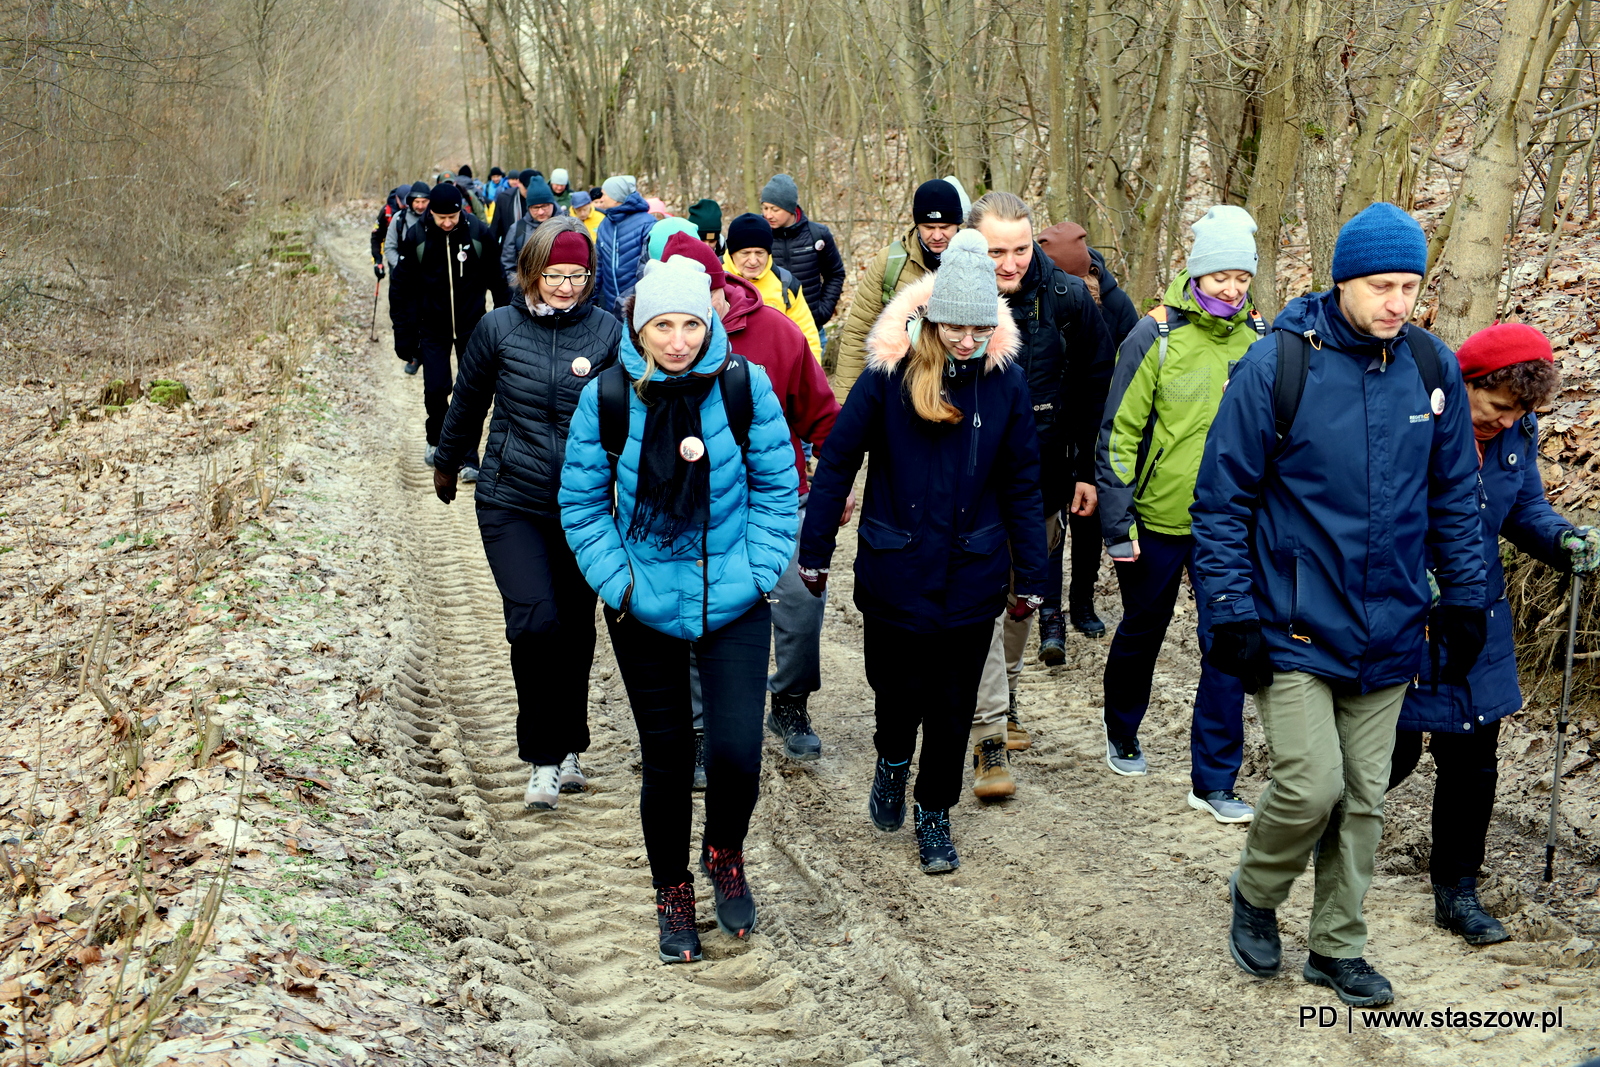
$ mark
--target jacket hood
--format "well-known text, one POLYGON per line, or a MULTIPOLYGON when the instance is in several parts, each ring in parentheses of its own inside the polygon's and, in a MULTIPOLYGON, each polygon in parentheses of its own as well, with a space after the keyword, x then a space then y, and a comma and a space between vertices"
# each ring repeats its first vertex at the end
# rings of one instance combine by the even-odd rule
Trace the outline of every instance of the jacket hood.
POLYGON ((620 218, 624 216, 649 211, 649 206, 644 197, 635 190, 624 200, 615 207, 605 210, 605 214, 614 218, 620 218))
MULTIPOLYGON (((889 372, 907 355, 911 344, 908 323, 914 318, 919 318, 932 295, 936 274, 930 274, 902 289, 884 309, 868 335, 865 344, 868 354, 867 368, 889 372)), ((1013 359, 1020 346, 1020 334, 1005 299, 997 296, 997 327, 985 352, 985 371, 1001 369, 1013 359)))
POLYGON ((722 318, 725 331, 729 333, 735 333, 744 329, 752 315, 765 305, 762 296, 754 284, 730 271, 725 278, 724 291, 730 305, 729 310, 722 318))
MULTIPOLYGON (((713 376, 720 373, 729 353, 727 334, 721 320, 712 314, 708 339, 699 358, 685 373, 689 374, 713 376)), ((632 330, 625 322, 620 342, 619 357, 630 377, 636 381, 645 373, 645 362, 634 342, 632 330)), ((671 377, 661 367, 656 367, 651 375, 651 381, 661 381, 671 377)))
POLYGON ((1118 281, 1114 275, 1109 269, 1101 252, 1090 246, 1089 253, 1091 261, 1099 279, 1102 302, 1107 295, 1120 288, 1118 281))
POLYGON ((1382 339, 1357 331, 1347 320, 1338 306, 1338 289, 1333 289, 1298 297, 1288 303, 1273 324, 1275 328, 1285 329, 1304 336, 1309 331, 1313 331, 1323 344, 1360 358, 1377 358, 1386 348, 1391 351, 1398 343, 1406 342, 1413 327, 1408 323, 1402 326, 1395 338, 1382 339))

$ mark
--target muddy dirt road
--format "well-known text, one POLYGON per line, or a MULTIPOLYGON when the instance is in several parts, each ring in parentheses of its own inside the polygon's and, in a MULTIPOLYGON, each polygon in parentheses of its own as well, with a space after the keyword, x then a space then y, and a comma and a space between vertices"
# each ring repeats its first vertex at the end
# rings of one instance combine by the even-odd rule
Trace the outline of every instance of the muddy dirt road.
MULTIPOLYGON (((872 700, 862 672, 860 617, 850 602, 850 537, 842 537, 824 633, 825 688, 811 703, 825 755, 804 769, 785 764, 769 740, 747 857, 763 925, 747 945, 716 933, 706 899, 699 906, 707 961, 691 968, 657 963, 652 898, 637 815, 638 759, 625 693, 604 637, 591 680, 590 790, 549 813, 522 810, 525 770, 514 754, 515 704, 498 597, 481 549, 468 488, 450 508, 435 500, 423 458, 421 379, 403 376, 384 332, 366 354, 380 415, 368 429, 364 506, 388 516, 410 562, 414 647, 388 689, 387 737, 399 775, 416 785, 416 825, 398 836, 409 863, 436 888, 429 921, 458 942, 460 987, 486 1009, 488 1042, 522 1064, 1107 1064, 1577 1064, 1599 1044, 1594 971, 1562 964, 1561 946, 1511 917, 1520 939, 1479 951, 1434 928, 1426 875, 1380 875, 1368 899, 1372 958, 1397 986, 1399 1009, 1562 1010, 1563 1028, 1443 1029, 1347 1026, 1301 1027, 1300 1008, 1336 1002, 1298 977, 1311 889, 1305 878, 1285 909, 1285 976, 1266 984, 1244 976, 1226 956, 1226 882, 1244 836, 1186 807, 1188 714, 1196 672, 1191 613, 1177 620, 1157 672, 1157 700, 1143 734, 1153 771, 1147 779, 1118 778, 1105 769, 1098 710, 1103 644, 1074 637, 1065 668, 1026 667, 1020 701, 1037 743, 1015 759, 1019 796, 987 807, 966 796, 953 818, 963 868, 941 879, 918 873, 912 832, 877 833, 864 814, 872 766, 872 700)), ((338 226, 322 234, 335 257, 365 284, 365 232, 338 226)), ((1260 731, 1251 716, 1243 794, 1252 800, 1264 785, 1260 731)), ((1103 581, 1100 611, 1116 619, 1114 587, 1103 581)))

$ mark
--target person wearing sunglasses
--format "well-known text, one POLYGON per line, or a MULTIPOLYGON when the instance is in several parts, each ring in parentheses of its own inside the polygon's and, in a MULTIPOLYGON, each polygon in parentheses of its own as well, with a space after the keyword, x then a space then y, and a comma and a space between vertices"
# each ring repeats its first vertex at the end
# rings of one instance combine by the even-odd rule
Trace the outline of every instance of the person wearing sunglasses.
POLYGON ((584 387, 617 359, 622 330, 618 320, 595 304, 594 245, 582 221, 560 215, 541 224, 521 248, 516 277, 521 299, 484 317, 467 344, 435 459, 435 492, 447 505, 455 498, 458 467, 474 452, 491 402, 494 415, 475 493, 477 517, 488 561, 502 599, 518 706, 517 735, 519 757, 532 767, 523 802, 530 809, 555 809, 560 793, 581 792, 587 784, 579 759, 590 743, 587 716, 588 681, 595 645, 594 594, 580 570, 562 530, 558 497, 570 423, 584 387))
POLYGON ((853 599, 863 616, 866 677, 875 694, 877 763, 868 806, 872 823, 885 833, 900 830, 905 818, 905 793, 919 728, 923 741, 913 809, 921 870, 929 875, 954 870, 961 863, 951 837, 949 814, 961 791, 968 731, 996 620, 1005 611, 1013 565, 1017 598, 1011 614, 1023 619, 1039 606, 1047 589, 1047 558, 1038 437, 1027 378, 1015 360, 1022 334, 997 288, 996 267, 982 233, 963 229, 946 246, 939 270, 898 292, 867 336, 868 368, 856 381, 820 455, 802 528, 797 573, 815 596, 823 593, 847 496, 869 449, 872 454, 861 513, 853 599))

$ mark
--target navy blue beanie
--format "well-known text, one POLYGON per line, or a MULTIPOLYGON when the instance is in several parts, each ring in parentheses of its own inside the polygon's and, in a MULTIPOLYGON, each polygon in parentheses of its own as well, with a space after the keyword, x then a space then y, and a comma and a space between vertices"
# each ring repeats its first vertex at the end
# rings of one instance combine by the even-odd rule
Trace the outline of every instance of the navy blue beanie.
POLYGON ((770 252, 773 246, 772 228, 762 216, 751 213, 744 213, 733 219, 729 225, 725 247, 731 253, 754 247, 760 247, 770 252))
POLYGON ((1379 202, 1371 205, 1350 219, 1340 230, 1332 259, 1332 280, 1337 283, 1364 276, 1396 272, 1424 275, 1427 269, 1428 248, 1427 239, 1419 223, 1405 211, 1393 203, 1379 202))

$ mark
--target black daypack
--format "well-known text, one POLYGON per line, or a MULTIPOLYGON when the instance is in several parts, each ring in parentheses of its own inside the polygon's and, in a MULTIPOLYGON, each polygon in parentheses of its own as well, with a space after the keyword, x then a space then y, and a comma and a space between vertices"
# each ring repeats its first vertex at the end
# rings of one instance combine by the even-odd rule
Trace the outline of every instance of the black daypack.
MULTIPOLYGON (((1302 399, 1308 375, 1310 346, 1307 337, 1285 330, 1276 330, 1276 373, 1274 387, 1275 428, 1280 448, 1292 427, 1302 399)), ((1413 358, 1426 392, 1431 401, 1436 391, 1441 391, 1443 383, 1439 363, 1447 354, 1441 342, 1430 334, 1424 333, 1434 351, 1434 359, 1419 358, 1415 345, 1411 345, 1413 358)))
MULTIPOLYGON (((620 361, 604 369, 598 376, 598 407, 600 439, 611 466, 614 482, 618 462, 628 440, 630 417, 629 394, 633 387, 633 381, 620 361)), ((748 363, 745 358, 730 353, 718 380, 730 429, 743 452, 747 451, 754 412, 748 363)))

